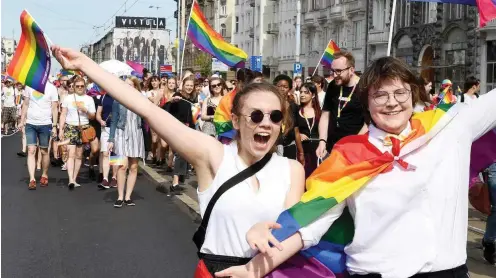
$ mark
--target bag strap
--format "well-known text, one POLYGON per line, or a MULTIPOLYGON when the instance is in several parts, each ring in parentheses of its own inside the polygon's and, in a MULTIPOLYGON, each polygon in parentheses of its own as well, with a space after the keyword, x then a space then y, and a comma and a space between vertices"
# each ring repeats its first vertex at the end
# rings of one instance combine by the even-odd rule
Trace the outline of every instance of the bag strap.
POLYGON ((78 116, 78 120, 79 124, 78 127, 81 128, 81 123, 80 119, 79 108, 77 104, 76 95, 77 94, 73 93, 74 98, 76 107, 76 109, 78 116))
POLYGON ((220 197, 228 190, 234 186, 240 183, 246 179, 254 175, 262 169, 269 161, 273 154, 268 153, 260 160, 237 174, 222 184, 219 188, 215 193, 209 202, 200 226, 206 231, 211 213, 215 204, 220 197))

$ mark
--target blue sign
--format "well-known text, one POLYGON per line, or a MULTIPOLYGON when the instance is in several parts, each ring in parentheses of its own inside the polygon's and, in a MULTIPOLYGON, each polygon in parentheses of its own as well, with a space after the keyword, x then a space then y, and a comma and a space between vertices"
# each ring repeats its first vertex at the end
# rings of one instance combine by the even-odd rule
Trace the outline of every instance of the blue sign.
POLYGON ((250 59, 250 69, 253 71, 262 72, 262 56, 251 56, 250 59))
POLYGON ((294 66, 294 77, 299 76, 303 75, 302 74, 302 64, 300 63, 295 63, 294 66))

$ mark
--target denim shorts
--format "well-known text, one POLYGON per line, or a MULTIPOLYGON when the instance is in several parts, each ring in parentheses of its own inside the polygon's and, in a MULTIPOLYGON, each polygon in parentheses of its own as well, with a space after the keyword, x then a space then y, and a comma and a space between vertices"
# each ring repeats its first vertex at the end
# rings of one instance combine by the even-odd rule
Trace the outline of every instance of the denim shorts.
POLYGON ((52 126, 51 124, 45 125, 38 125, 26 124, 25 129, 26 142, 28 146, 34 146, 39 145, 40 148, 48 148, 49 144, 49 140, 51 135, 52 126))

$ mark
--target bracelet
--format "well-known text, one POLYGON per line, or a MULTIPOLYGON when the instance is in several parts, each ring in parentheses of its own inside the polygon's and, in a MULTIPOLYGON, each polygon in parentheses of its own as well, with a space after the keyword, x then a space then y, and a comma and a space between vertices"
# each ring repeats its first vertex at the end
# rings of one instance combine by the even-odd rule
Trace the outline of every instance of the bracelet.
POLYGON ((319 142, 321 142, 321 141, 327 144, 327 141, 324 139, 319 139, 319 142))

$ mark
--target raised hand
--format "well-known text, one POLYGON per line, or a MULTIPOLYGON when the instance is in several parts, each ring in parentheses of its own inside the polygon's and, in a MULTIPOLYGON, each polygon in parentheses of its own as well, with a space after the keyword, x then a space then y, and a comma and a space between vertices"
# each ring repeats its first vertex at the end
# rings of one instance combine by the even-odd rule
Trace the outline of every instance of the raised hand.
POLYGON ((273 236, 271 232, 273 229, 277 229, 281 228, 281 225, 275 222, 271 221, 267 221, 265 222, 261 222, 256 224, 247 232, 246 239, 248 243, 252 249, 257 250, 257 249, 262 253, 266 254, 272 257, 274 251, 269 245, 269 241, 273 245, 279 250, 282 251, 283 248, 280 242, 273 236))
POLYGON ((79 52, 69 48, 63 48, 59 46, 55 45, 53 45, 52 47, 51 45, 52 54, 61 65, 64 69, 73 70, 79 70, 82 64, 82 61, 88 57, 79 52))

